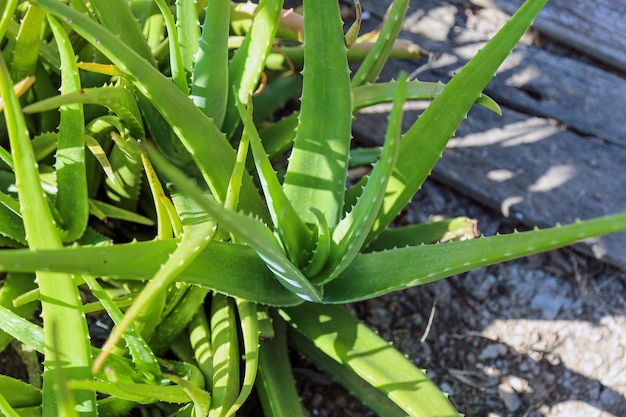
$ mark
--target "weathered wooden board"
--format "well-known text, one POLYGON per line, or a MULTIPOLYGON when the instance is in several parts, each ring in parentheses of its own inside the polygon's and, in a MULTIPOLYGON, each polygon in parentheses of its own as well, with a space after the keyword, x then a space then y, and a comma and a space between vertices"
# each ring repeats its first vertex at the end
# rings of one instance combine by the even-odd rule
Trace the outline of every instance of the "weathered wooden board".
MULTIPOLYGON (((554 55, 530 45, 520 44, 502 66, 497 75, 488 85, 486 92, 504 106, 537 116, 554 119, 571 129, 583 135, 593 136, 626 146, 626 133, 622 115, 626 115, 626 78, 568 57, 554 55)), ((436 55, 437 59, 431 71, 420 77, 425 80, 446 80, 476 53, 505 21, 507 16, 494 10, 480 14, 475 19, 468 19, 454 4, 434 0, 413 1, 404 28, 403 36, 415 41, 436 55), (488 25, 481 19, 490 19, 494 24, 488 25)), ((384 2, 365 2, 376 14, 385 12, 384 2)), ((394 62, 386 74, 393 74, 392 69, 400 70, 394 62)), ((411 69, 410 63, 404 62, 404 69, 411 69)))
MULTIPOLYGON (((535 22, 534 27, 542 33, 577 50, 621 71, 626 72, 626 0, 550 0, 535 22)), ((524 0, 470 0, 475 4, 484 7, 496 7, 510 14, 519 8, 524 0)))
MULTIPOLYGON (((621 174, 626 166, 626 130, 620 120, 626 112, 626 83, 624 78, 591 65, 551 54, 528 45, 521 45, 489 86, 488 93, 503 105, 503 118, 480 108, 472 109, 468 120, 463 123, 433 173, 434 177, 488 205, 529 225, 545 226, 626 211, 626 195, 621 174)), ((421 75, 420 79, 440 79, 445 81, 467 61, 485 42, 494 28, 502 23, 502 16, 494 15, 497 24, 492 28, 483 21, 471 22, 462 6, 443 1, 423 0, 412 4, 402 36, 413 40, 437 54, 438 58, 431 71, 421 75)), ((594 240, 587 248, 595 255, 626 269, 626 232, 594 240)), ((355 135, 378 143, 384 137, 386 106, 379 106, 361 112, 355 125, 355 135)), ((393 77, 401 69, 408 71, 415 69, 420 62, 396 61, 387 65, 383 78, 393 77)), ((408 105, 405 120, 407 126, 413 122, 425 104, 413 103, 408 105)), ((387 2, 363 0, 364 7, 379 16, 384 12, 387 2)))

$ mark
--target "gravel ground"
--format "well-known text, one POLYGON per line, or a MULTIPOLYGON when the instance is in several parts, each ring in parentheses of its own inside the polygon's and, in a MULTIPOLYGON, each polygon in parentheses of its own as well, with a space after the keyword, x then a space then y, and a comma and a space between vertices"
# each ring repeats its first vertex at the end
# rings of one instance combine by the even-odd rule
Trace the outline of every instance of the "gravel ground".
MULTIPOLYGON (((467 416, 582 417, 626 417, 626 274, 566 249, 480 269, 446 280, 350 306, 352 311, 408 356, 419 367, 427 369, 430 377, 445 391, 449 393, 458 410, 467 416)), ((446 217, 467 214, 478 219, 483 233, 510 232, 514 225, 508 220, 441 185, 430 180, 405 213, 405 221, 423 221, 442 216, 446 217)), ((330 381, 314 384, 302 379, 303 397, 313 416, 373 416, 370 412, 330 381)))

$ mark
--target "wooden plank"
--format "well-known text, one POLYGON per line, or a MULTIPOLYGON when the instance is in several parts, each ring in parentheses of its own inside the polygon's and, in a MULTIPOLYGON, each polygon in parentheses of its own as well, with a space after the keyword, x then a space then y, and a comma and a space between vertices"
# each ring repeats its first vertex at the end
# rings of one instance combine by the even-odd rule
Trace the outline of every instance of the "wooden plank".
MULTIPOLYGON (((626 0, 550 0, 535 22, 534 27, 539 31, 547 36, 621 71, 626 73, 626 0)), ((484 7, 496 7, 505 12, 511 14, 520 7, 524 0, 471 0, 474 4, 484 7)))
MULTIPOLYGON (((530 45, 520 44, 499 70, 485 91, 502 105, 534 115, 552 119, 583 135, 593 136, 626 146, 623 119, 614 115, 626 113, 626 78, 568 57, 555 55, 530 45)), ((465 27, 457 25, 464 12, 452 4, 434 0, 426 0, 418 2, 412 2, 402 36, 416 42, 436 55, 437 59, 431 71, 419 78, 426 80, 447 80, 485 44, 495 31, 508 18, 504 14, 493 11, 478 18, 496 20, 496 25, 481 23, 463 22, 465 27)), ((362 2, 377 15, 385 10, 384 2, 374 2, 370 1, 362 2)), ((394 61, 387 69, 388 76, 402 68, 394 61)), ((403 70, 411 69, 406 62, 401 64, 403 70)))
MULTIPOLYGON (((468 119, 462 124, 433 173, 435 178, 523 223, 545 226, 626 211, 626 196, 620 174, 626 164, 626 153, 622 127, 613 120, 616 114, 626 114, 624 82, 617 76, 590 65, 554 55, 527 45, 521 45, 503 67, 487 91, 502 103, 504 115, 500 117, 481 108, 472 109, 468 119), (599 96, 592 91, 603 91, 599 96)), ((402 35, 437 53, 438 59, 432 71, 421 75, 420 79, 440 79, 444 81, 474 55, 489 36, 468 28, 458 5, 435 0, 424 0, 412 6, 402 35)), ((354 125, 355 136, 379 144, 384 136, 388 106, 381 105, 360 112, 354 125)), ((626 269, 626 233, 596 239, 586 245, 586 252, 626 269)), ((420 62, 394 61, 388 64, 382 78, 392 78, 401 69, 411 72, 420 62)), ((407 127, 417 118, 426 103, 408 103, 404 122, 407 127)), ((380 17, 384 11, 386 2, 362 0, 364 7, 380 17)), ((476 26, 489 27, 483 22, 476 26)))

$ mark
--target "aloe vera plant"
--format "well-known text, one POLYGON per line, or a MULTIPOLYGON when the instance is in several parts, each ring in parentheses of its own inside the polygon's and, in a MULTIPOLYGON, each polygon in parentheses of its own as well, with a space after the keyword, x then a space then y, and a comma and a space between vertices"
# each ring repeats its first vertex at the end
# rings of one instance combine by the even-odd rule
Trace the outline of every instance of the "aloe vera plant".
POLYGON ((0 411, 7 415, 123 415, 142 403, 170 416, 246 416, 253 389, 265 415, 304 416, 289 368, 287 342, 339 381, 380 415, 456 416, 460 414, 421 370, 340 306, 448 277, 474 268, 568 245, 584 238, 626 229, 626 215, 620 214, 544 230, 474 239, 472 220, 463 218, 390 229, 393 219, 422 186, 452 135, 475 103, 499 112, 499 107, 481 92, 547 0, 530 0, 448 84, 419 82, 401 74, 393 82, 375 83, 387 58, 419 55, 419 47, 395 42, 409 0, 395 0, 374 43, 369 35, 357 39, 359 20, 345 36, 337 0, 304 0, 303 16, 282 9, 281 0, 262 0, 250 10, 226 1, 165 1, 101 0, 60 2, 56 0, 3 1, 0 19, 0 87, 4 116, 0 200, 0 269, 5 275, 0 293, 0 342, 4 349, 13 338, 43 355, 43 386, 0 377, 0 411), (375 154, 372 172, 351 187, 345 184, 350 163, 353 115, 358 109, 381 102, 392 102, 384 144, 375 154), (117 324, 101 348, 91 346, 86 317, 104 311, 117 324), (406 133, 401 131, 405 100, 433 100, 406 133), (273 116, 301 85, 300 109, 282 119, 273 116), (347 63, 356 58, 364 62, 352 77, 347 63), (43 327, 28 321, 41 308, 43 327), (287 163, 275 158, 288 151, 287 163))

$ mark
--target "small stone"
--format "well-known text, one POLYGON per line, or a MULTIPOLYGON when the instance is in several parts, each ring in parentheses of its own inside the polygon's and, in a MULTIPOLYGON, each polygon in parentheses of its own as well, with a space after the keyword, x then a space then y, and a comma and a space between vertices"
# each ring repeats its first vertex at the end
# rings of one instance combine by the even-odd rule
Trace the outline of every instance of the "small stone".
POLYGON ((496 344, 492 344, 488 346, 481 352, 479 356, 479 360, 488 360, 495 359, 502 356, 506 355, 508 350, 507 346, 502 344, 498 343, 496 344))
POLYGON ((498 390, 498 395, 500 399, 509 412, 514 412, 518 410, 522 405, 522 401, 515 391, 512 388, 509 384, 505 382, 499 385, 498 390))

